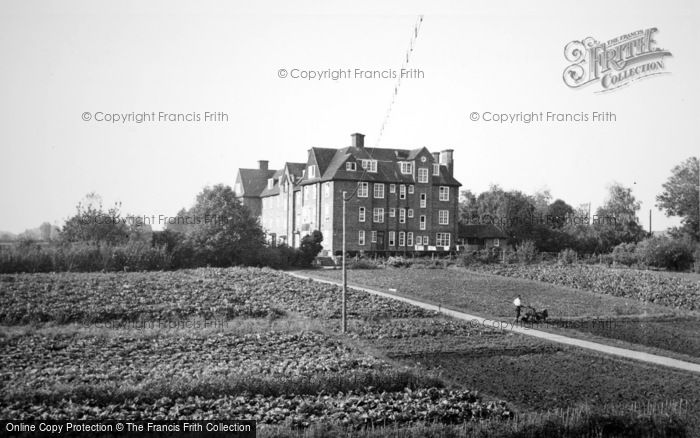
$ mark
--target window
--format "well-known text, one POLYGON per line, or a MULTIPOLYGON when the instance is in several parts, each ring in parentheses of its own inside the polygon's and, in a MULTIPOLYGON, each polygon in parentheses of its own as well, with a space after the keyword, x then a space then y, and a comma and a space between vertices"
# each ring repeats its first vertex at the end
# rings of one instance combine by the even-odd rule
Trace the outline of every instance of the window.
POLYGON ((440 186, 439 189, 439 200, 442 201, 449 201, 449 193, 450 191, 449 187, 445 186, 440 186))
POLYGON ((413 218, 414 216, 414 210, 412 209, 408 209, 408 216, 409 218, 413 218))
POLYGON ((346 171, 356 171, 356 163, 354 162, 346 162, 346 171))
POLYGON ((394 184, 390 184, 390 188, 389 189, 390 193, 395 193, 396 191, 396 185, 394 184))
POLYGON ((377 161, 375 160, 363 159, 361 162, 363 169, 367 170, 369 172, 376 173, 377 171, 377 161))
POLYGON ((416 235, 416 245, 422 245, 422 236, 418 235, 417 237, 416 235))
POLYGON ((383 223, 384 221, 384 209, 382 208, 374 208, 373 211, 373 222, 378 223, 383 223))
POLYGON ((433 164, 433 176, 439 176, 440 172, 440 165, 438 164, 433 164))
POLYGON ((409 185, 408 188, 408 193, 410 194, 414 194, 414 185, 409 185))
POLYGON ((365 222, 366 216, 366 214, 365 207, 359 207, 359 222, 365 222))
POLYGON ((421 193, 420 196, 420 208, 426 208, 427 202, 427 198, 425 193, 421 193))
POLYGON ((400 167, 402 175, 403 174, 413 174, 413 163, 411 162, 400 162, 400 167))
POLYGON ((436 245, 439 246, 450 246, 450 233, 437 233, 436 236, 436 245))
POLYGON ((358 233, 358 244, 361 245, 365 245, 365 231, 363 230, 359 230, 358 233))
POLYGON ((447 210, 439 210, 439 225, 448 225, 449 223, 449 211, 447 210))
POLYGON ((406 199, 406 186, 402 184, 402 185, 399 186, 399 199, 406 199))
POLYGON ((389 234, 389 246, 395 246, 395 234, 397 234, 393 231, 390 231, 389 234))
POLYGON ((384 188, 385 188, 383 183, 375 183, 374 186, 374 198, 376 198, 380 199, 384 198, 384 188))
POLYGON ((426 168, 418 168, 418 183, 428 183, 428 169, 426 168))
POLYGON ((359 182, 358 185, 358 192, 357 194, 358 198, 367 198, 368 196, 368 187, 369 183, 365 182, 359 182))
POLYGON ((421 215, 420 218, 420 230, 425 230, 426 228, 426 217, 425 215, 421 215))
POLYGON ((429 245, 429 238, 426 234, 426 236, 423 236, 423 244, 425 245, 429 245))
POLYGON ((315 178, 316 176, 316 166, 314 165, 310 165, 312 166, 308 166, 308 178, 315 178))
POLYGON ((267 187, 268 189, 272 189, 274 186, 274 179, 269 177, 267 187))
POLYGON ((389 217, 393 218, 394 216, 395 218, 395 208, 390 208, 389 211, 389 217))
POLYGON ((405 223, 406 221, 406 210, 405 208, 401 208, 400 210, 399 208, 399 223, 405 223))
POLYGON ((371 243, 376 243, 377 241, 377 231, 371 231, 371 243))
POLYGON ((499 247, 500 245, 500 240, 498 239, 494 239, 493 244, 494 247, 499 247))
POLYGON ((405 232, 402 231, 398 233, 398 246, 402 247, 405 246, 405 232))
POLYGON ((414 245, 413 240, 413 232, 409 232, 407 233, 406 242, 406 246, 408 246, 410 247, 414 245))

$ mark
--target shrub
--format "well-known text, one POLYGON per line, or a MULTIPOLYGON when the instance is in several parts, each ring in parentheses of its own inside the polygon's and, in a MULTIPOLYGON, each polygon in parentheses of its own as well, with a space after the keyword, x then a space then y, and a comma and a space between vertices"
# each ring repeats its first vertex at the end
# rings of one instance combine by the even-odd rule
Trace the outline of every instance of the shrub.
POLYGON ((384 262, 385 266, 397 268, 398 267, 410 267, 413 263, 412 261, 400 256, 391 256, 384 262))
POLYGON ((525 241, 516 246, 516 254, 518 259, 520 263, 530 263, 534 261, 537 255, 537 251, 535 243, 530 240, 525 241))
POLYGON ((643 241, 638 244, 637 251, 641 260, 648 266, 668 269, 677 271, 688 270, 691 266, 693 262, 693 247, 689 241, 678 239, 671 239, 667 237, 653 237, 643 241))
POLYGON ((557 259, 559 264, 569 265, 578 262, 578 254, 574 249, 567 248, 560 252, 557 259))
POLYGON ((368 259, 358 259, 349 262, 347 266, 348 269, 377 269, 379 266, 374 262, 368 259))
POLYGON ((301 241, 299 251, 299 255, 297 259, 297 264, 301 266, 310 266, 317 255, 321 252, 322 248, 321 242, 323 241, 323 234, 318 230, 314 230, 311 234, 304 237, 301 241))
POLYGON ((637 245, 634 243, 621 243, 614 248, 611 254, 613 262, 627 266, 631 266, 640 263, 639 256, 637 252, 637 245))

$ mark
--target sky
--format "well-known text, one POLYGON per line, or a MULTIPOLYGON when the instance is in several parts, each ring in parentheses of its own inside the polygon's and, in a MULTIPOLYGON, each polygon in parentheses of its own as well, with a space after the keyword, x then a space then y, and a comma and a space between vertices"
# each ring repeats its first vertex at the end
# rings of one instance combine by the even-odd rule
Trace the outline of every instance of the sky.
POLYGON ((594 210, 604 202, 609 184, 618 182, 630 188, 641 204, 640 218, 646 229, 651 208, 654 231, 680 223, 655 208, 655 199, 674 166, 699 153, 700 91, 699 6, 693 1, 490 2, 380 2, 74 1, 52 2, 2 0, 0 12, 0 230, 18 233, 47 221, 60 227, 87 193, 97 192, 107 206, 119 201, 124 214, 174 216, 181 207, 189 207, 204 186, 222 183, 233 186, 238 167, 251 168, 262 158, 278 169, 287 161, 305 161, 309 147, 346 147, 353 132, 364 133, 368 147, 454 149, 455 175, 465 188, 479 194, 492 184, 530 194, 543 189, 575 206, 590 202, 594 210), (664 59, 665 74, 649 77, 611 92, 598 93, 599 84, 573 89, 563 83, 565 45, 591 36, 601 42, 648 27, 657 29, 655 43, 673 55, 664 59), (398 81, 391 78, 302 79, 289 77, 293 72, 335 70, 383 71, 402 68, 418 16, 424 16, 408 65, 423 72, 421 77, 402 80, 381 139, 379 134, 398 81), (614 112, 615 121, 512 123, 484 122, 485 113, 506 114, 531 113, 586 114, 614 112), (200 121, 109 121, 111 114, 162 114, 199 115, 200 121), (226 120, 204 121, 205 112, 226 114, 226 120))

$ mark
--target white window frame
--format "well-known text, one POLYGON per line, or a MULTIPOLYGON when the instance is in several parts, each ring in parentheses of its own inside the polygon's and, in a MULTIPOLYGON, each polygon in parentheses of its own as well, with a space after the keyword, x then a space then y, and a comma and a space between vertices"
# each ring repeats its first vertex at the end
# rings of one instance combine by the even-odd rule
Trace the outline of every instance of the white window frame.
POLYGON ((315 165, 312 165, 308 166, 308 178, 316 178, 316 167, 315 165))
POLYGON ((429 172, 428 168, 420 167, 418 168, 417 181, 419 183, 428 183, 429 181, 429 172))
POLYGON ((399 187, 399 199, 406 199, 406 185, 402 184, 399 187))
POLYGON ((411 185, 408 186, 408 193, 410 194, 414 194, 415 190, 415 186, 411 184, 411 185))
POLYGON ((358 190, 357 194, 358 198, 367 198, 368 196, 368 191, 369 183, 367 182, 358 182, 358 190))
MULTIPOLYGON (((406 223, 406 209, 404 208, 400 208, 399 211, 399 223, 406 223)), ((403 246, 402 244, 401 246, 403 246)))
POLYGON ((449 225, 449 210, 439 210, 439 222, 438 220, 439 225, 449 225))
POLYGON ((406 246, 405 236, 405 232, 404 231, 400 231, 398 234, 398 245, 399 247, 403 247, 406 246))
POLYGON ((362 168, 371 173, 377 173, 377 160, 366 159, 362 159, 361 162, 362 168))
POLYGON ((426 230, 426 217, 425 215, 421 215, 419 219, 419 229, 422 230, 426 230))
POLYGON ((371 231, 371 243, 376 243, 377 241, 377 231, 371 231))
POLYGON ((408 218, 413 218, 414 216, 414 210, 412 209, 408 209, 408 218))
POLYGON ((267 187, 268 189, 272 189, 274 186, 274 179, 269 177, 267 187))
POLYGON ((358 245, 363 246, 365 245, 365 231, 363 230, 359 230, 358 233, 358 245))
POLYGON ((440 164, 433 163, 433 176, 439 176, 440 174, 440 164))
POLYGON ((416 245, 421 246, 422 246, 422 235, 417 235, 416 238, 416 245))
POLYGON ((406 246, 411 247, 414 245, 413 239, 414 237, 413 232, 407 232, 406 241, 406 246))
POLYGON ((346 163, 346 171, 356 171, 356 163, 354 162, 349 161, 347 162, 346 163))
POLYGON ((500 239, 496 238, 495 240, 494 238, 493 245, 495 247, 499 247, 500 245, 500 239))
POLYGON ((385 187, 383 183, 374 183, 373 188, 373 195, 375 199, 383 199, 384 197, 384 191, 385 187))
POLYGON ((391 193, 395 193, 396 191, 396 184, 390 184, 389 188, 389 192, 391 193))
POLYGON ((396 235, 395 231, 389 231, 389 238, 388 236, 389 242, 389 246, 395 246, 396 240, 395 242, 396 236, 396 235))
POLYGON ((389 211, 389 216, 390 218, 394 218, 395 216, 395 208, 390 208, 389 211))
POLYGON ((449 201, 450 190, 449 186, 440 186, 439 189, 439 200, 442 201, 449 201))
POLYGON ((427 246, 429 245, 429 236, 425 235, 423 237, 423 244, 427 246))
POLYGON ((413 174, 413 162, 400 162, 400 170, 402 174, 411 175, 413 174))
POLYGON ((449 247, 451 242, 451 235, 450 233, 446 233, 440 232, 441 233, 436 233, 436 246, 445 246, 449 247))
POLYGON ((376 223, 384 223, 384 209, 382 208, 374 208, 373 211, 373 222, 376 223))
POLYGON ((366 211, 365 207, 359 207, 358 214, 358 221, 361 222, 365 222, 366 220, 366 211))
POLYGON ((421 193, 420 196, 420 208, 426 208, 427 204, 427 197, 426 193, 421 193))

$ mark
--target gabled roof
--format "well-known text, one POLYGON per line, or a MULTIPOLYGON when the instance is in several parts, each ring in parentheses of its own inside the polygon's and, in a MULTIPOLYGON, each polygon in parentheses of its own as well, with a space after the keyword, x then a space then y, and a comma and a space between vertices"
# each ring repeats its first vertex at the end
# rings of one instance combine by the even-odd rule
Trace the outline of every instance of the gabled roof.
MULTIPOLYGON (((346 147, 341 149, 313 148, 309 151, 309 164, 317 164, 319 168, 319 178, 309 178, 305 175, 300 184, 334 180, 356 180, 412 184, 416 182, 412 175, 405 175, 400 172, 398 162, 413 160, 424 152, 428 160, 427 164, 433 164, 433 157, 425 147, 411 150, 402 149, 346 147), (361 159, 372 159, 377 160, 377 172, 364 172, 360 164, 361 159), (356 171, 346 171, 345 163, 350 160, 357 162, 356 171)), ((432 176, 432 168, 430 169, 431 183, 449 186, 462 186, 455 178, 449 175, 447 166, 441 165, 440 176, 432 176)))
POLYGON ((259 196, 264 197, 279 194, 280 190, 279 185, 279 180, 280 176, 284 175, 284 170, 280 169, 275 171, 270 177, 274 180, 272 188, 268 188, 268 182, 269 178, 265 182, 265 187, 259 196))
POLYGON ((460 223, 458 229, 459 238, 470 238, 487 239, 491 238, 506 239, 508 236, 496 226, 492 224, 464 224, 460 223))
POLYGON ((274 174, 275 170, 249 169, 239 169, 237 180, 241 185, 242 193, 235 193, 239 196, 250 197, 258 197, 267 185, 267 179, 274 174))

